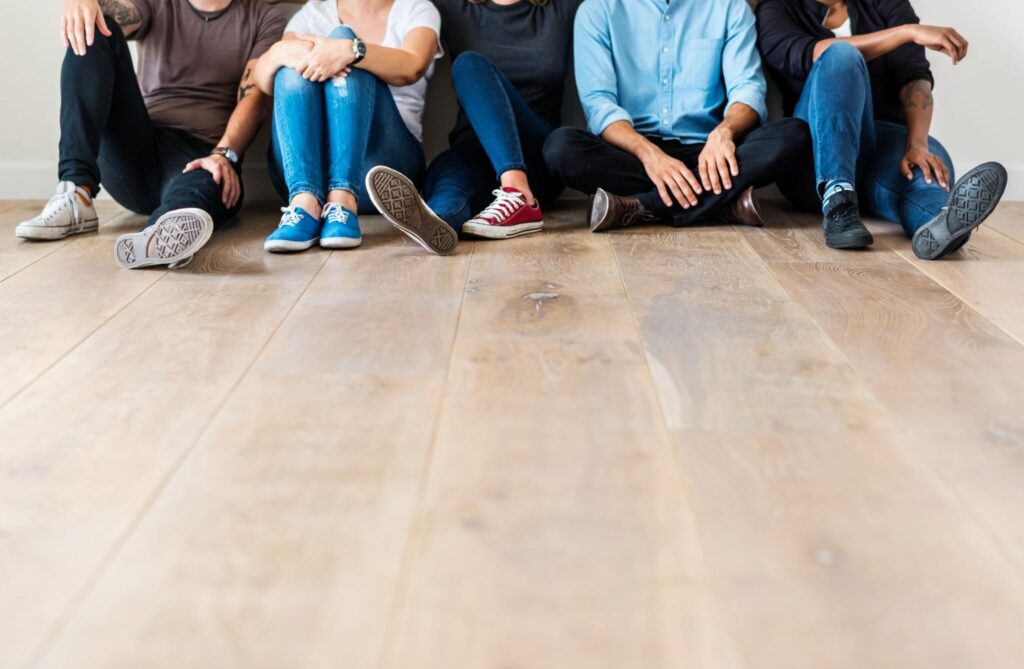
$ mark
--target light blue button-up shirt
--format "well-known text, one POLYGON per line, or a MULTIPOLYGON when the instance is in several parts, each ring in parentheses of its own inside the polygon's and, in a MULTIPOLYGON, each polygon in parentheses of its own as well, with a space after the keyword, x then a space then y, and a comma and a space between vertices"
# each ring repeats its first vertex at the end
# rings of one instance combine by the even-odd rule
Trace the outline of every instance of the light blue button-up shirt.
POLYGON ((577 14, 575 28, 575 64, 578 89, 591 132, 600 135, 612 122, 629 121, 639 133, 692 143, 704 143, 732 104, 743 103, 754 109, 764 122, 767 116, 766 85, 757 48, 755 20, 746 0, 585 0, 577 14))

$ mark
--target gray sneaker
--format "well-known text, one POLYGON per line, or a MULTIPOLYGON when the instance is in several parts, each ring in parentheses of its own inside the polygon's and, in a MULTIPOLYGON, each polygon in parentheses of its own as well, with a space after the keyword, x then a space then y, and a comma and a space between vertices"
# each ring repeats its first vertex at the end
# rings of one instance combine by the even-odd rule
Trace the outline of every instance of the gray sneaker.
POLYGON ((116 262, 124 269, 133 269, 152 266, 167 265, 171 269, 183 267, 191 261, 195 253, 207 243, 212 235, 214 227, 212 219, 208 213, 199 209, 179 209, 163 215, 152 225, 140 232, 122 235, 115 244, 114 253, 116 262))

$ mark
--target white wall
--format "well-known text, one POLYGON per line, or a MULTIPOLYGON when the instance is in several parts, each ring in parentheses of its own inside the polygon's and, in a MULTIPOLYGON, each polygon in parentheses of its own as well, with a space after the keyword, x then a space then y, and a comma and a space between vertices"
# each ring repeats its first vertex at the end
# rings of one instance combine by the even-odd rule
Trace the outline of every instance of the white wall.
MULTIPOLYGON (((969 58, 955 69, 944 56, 931 56, 937 81, 934 134, 946 144, 960 170, 986 160, 1000 160, 1011 170, 1010 198, 1024 200, 1024 97, 1020 69, 1024 64, 1024 4, 1018 0, 916 0, 916 6, 925 23, 956 26, 972 43, 969 58)), ((0 198, 48 198, 56 179, 59 72, 63 51, 56 28, 62 0, 5 0, 5 16, 0 29, 3 58, 0 78, 0 198)), ((449 81, 443 71, 434 83, 427 123, 427 150, 430 155, 443 148, 453 115, 449 81)), ((251 152, 246 169, 251 194, 269 194, 262 174, 263 148, 251 152)))

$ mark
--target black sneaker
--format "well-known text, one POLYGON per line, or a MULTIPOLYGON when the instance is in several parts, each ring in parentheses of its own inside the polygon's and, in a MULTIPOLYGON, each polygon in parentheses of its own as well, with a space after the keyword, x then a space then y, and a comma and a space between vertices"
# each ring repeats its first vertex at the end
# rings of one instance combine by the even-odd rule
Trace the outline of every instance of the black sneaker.
POLYGON ((850 250, 867 248, 873 244, 873 236, 861 221, 857 193, 851 190, 842 190, 833 194, 824 203, 824 234, 827 246, 834 249, 850 250))
POLYGON ((995 210, 1007 186, 1008 176, 1004 166, 991 162, 982 165, 964 175, 953 188, 947 205, 938 216, 917 231, 912 238, 912 246, 917 257, 926 260, 936 260, 959 250, 973 231, 979 227, 995 210))

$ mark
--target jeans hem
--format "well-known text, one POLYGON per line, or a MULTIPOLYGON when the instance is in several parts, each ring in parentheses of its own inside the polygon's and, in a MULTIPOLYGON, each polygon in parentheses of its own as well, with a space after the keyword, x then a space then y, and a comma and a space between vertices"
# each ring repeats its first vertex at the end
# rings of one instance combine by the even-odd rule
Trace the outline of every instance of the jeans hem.
POLYGON ((289 189, 288 200, 289 204, 299 195, 307 194, 315 197, 321 205, 324 203, 325 199, 323 192, 319 189, 305 184, 298 184, 289 189))
POLYGON ((496 172, 499 182, 501 175, 510 171, 521 171, 525 173, 529 173, 524 162, 515 162, 503 165, 498 168, 496 172))
POLYGON ((343 191, 347 192, 357 198, 359 191, 360 190, 350 182, 333 182, 328 184, 327 192, 336 191, 343 191))

